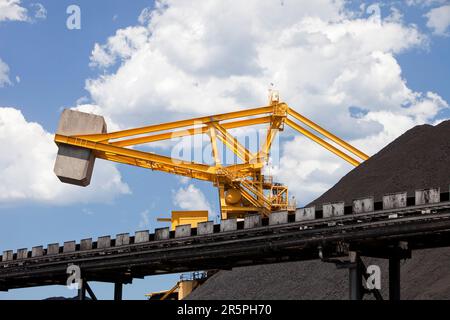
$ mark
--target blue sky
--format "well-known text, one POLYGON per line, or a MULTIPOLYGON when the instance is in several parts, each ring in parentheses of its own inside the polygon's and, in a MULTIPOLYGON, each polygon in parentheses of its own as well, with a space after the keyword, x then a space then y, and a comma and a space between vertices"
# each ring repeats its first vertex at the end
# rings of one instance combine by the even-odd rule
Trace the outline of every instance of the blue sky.
MULTIPOLYGON (((0 96, 0 105, 9 106, 18 106, 28 120, 39 122, 48 130, 53 132, 56 128, 61 107, 73 105, 78 98, 85 96, 84 83, 85 79, 94 73, 89 66, 89 56, 96 41, 104 40, 118 28, 135 24, 142 9, 152 5, 152 1, 41 1, 48 13, 45 21, 32 23, 1 22, 0 27, 0 50, 2 58, 10 66, 12 79, 19 74, 21 83, 2 89, 0 96), (69 31, 65 26, 67 17, 66 8, 73 3, 78 3, 82 9, 82 29, 69 31)), ((67 207, 54 207, 50 205, 24 204, 0 208, 2 218, 0 240, 2 248, 28 247, 71 239, 79 240, 83 238, 127 232, 133 233, 139 229, 140 213, 157 204, 158 216, 169 216, 172 208, 170 198, 170 190, 176 187, 176 180, 161 173, 152 173, 123 166, 122 170, 133 180, 133 195, 120 198, 108 205, 75 205, 67 207)), ((124 286, 124 297, 136 299, 145 299, 144 294, 150 291, 158 291, 168 288, 176 282, 178 275, 159 276, 154 279, 136 280, 132 287, 124 286)), ((0 293, 0 299, 39 299, 51 296, 72 296, 77 293, 64 287, 54 287, 13 290, 7 293, 0 293)), ((99 298, 112 298, 113 286, 106 284, 93 284, 93 290, 99 298)))
MULTIPOLYGON (((221 100, 225 95, 220 88, 239 78, 231 65, 235 62, 242 70, 246 70, 246 52, 258 52, 261 58, 273 54, 269 47, 261 51, 257 45, 246 50, 239 41, 256 42, 254 34, 245 39, 231 38, 225 32, 223 38, 216 35, 224 30, 236 28, 236 22, 223 19, 225 28, 221 29, 217 22, 202 25, 203 34, 215 29, 215 38, 205 44, 225 52, 216 59, 226 70, 217 77, 217 65, 197 63, 194 56, 202 54, 183 43, 183 35, 154 40, 162 30, 170 30, 170 20, 182 25, 173 5, 174 18, 167 17, 171 11, 162 10, 157 24, 153 22, 138 23, 138 18, 144 8, 154 9, 153 1, 135 0, 131 1, 111 0, 86 1, 38 0, 47 11, 46 18, 29 21, 0 21, 0 60, 8 65, 10 83, 0 87, 0 107, 10 107, 21 111, 27 123, 37 122, 47 133, 54 133, 62 108, 85 104, 98 105, 102 111, 121 127, 143 124, 137 118, 146 123, 170 117, 181 118, 186 115, 209 114, 208 108, 203 106, 198 110, 187 103, 177 109, 172 98, 178 94, 176 84, 165 94, 155 90, 156 103, 144 93, 124 86, 123 96, 140 100, 127 112, 115 86, 121 75, 134 67, 145 47, 136 47, 130 56, 107 45, 108 38, 114 36, 117 30, 133 27, 146 34, 146 41, 165 54, 167 60, 173 59, 165 77, 171 79, 182 75, 199 81, 200 87, 205 83, 204 100, 218 98, 218 112, 222 102, 241 101, 242 93, 221 100), (67 30, 66 25, 66 7, 75 3, 81 7, 82 30, 67 30), (115 58, 117 63, 100 67, 92 65, 91 61, 101 64, 100 56, 93 54, 95 44, 99 44, 108 55, 115 58), (237 54, 241 59, 230 61, 226 49, 235 45, 240 49, 237 54), (100 79, 104 74, 111 82, 97 82, 89 88, 86 79, 100 79), (186 53, 190 60, 186 64, 176 50, 186 53), (106 98, 109 94, 114 98, 111 103, 106 98), (161 102, 171 104, 167 108, 161 102)), ((0 250, 13 249, 86 238, 156 228, 156 217, 170 215, 171 210, 181 208, 174 199, 181 189, 185 190, 188 186, 178 178, 165 174, 119 165, 120 179, 132 190, 129 194, 111 189, 112 198, 107 201, 70 201, 70 190, 60 193, 65 200, 40 200, 38 196, 28 196, 16 202, 0 198, 0 250), (149 218, 148 225, 143 217, 149 218)), ((393 40, 385 45, 379 39, 381 48, 368 49, 371 53, 381 51, 385 60, 379 59, 389 67, 391 56, 401 69, 401 75, 393 78, 392 88, 380 85, 381 90, 386 90, 386 97, 396 97, 393 90, 404 83, 411 92, 425 94, 429 91, 439 95, 443 102, 450 102, 450 89, 448 78, 450 67, 450 38, 445 34, 438 34, 428 27, 426 13, 449 4, 445 1, 435 1, 430 4, 408 5, 395 0, 381 4, 381 19, 391 16, 391 8, 395 7, 403 14, 403 18, 383 27, 387 32, 398 31, 411 37, 400 50, 393 40), (414 29, 422 35, 426 40, 412 40, 414 29)), ((303 111, 325 126, 337 130, 340 135, 358 145, 370 142, 373 146, 372 153, 415 124, 450 118, 449 108, 433 98, 415 98, 413 94, 405 93, 412 105, 427 102, 425 116, 421 112, 406 114, 389 99, 383 97, 373 103, 356 94, 343 102, 336 102, 335 107, 344 110, 353 105, 369 110, 367 130, 346 131, 345 127, 363 125, 349 118, 338 112, 332 124, 329 109, 313 106, 317 99, 312 95, 295 92, 296 87, 282 83, 303 83, 303 79, 274 73, 260 79, 277 79, 277 88, 295 103, 310 103, 311 108, 303 111), (392 117, 398 116, 404 126, 392 131, 383 117, 388 112, 392 112, 392 117), (380 126, 385 128, 384 133, 377 131, 380 126)), ((327 155, 319 159, 308 175, 299 174, 299 180, 322 175, 324 180, 295 190, 311 199, 333 184, 351 168, 335 164, 336 159, 327 155)), ((147 277, 125 287, 124 297, 130 299, 143 299, 145 293, 170 288, 180 275, 147 277)), ((62 286, 14 290, 0 294, 0 299, 40 299, 50 296, 72 296, 76 293, 62 286)), ((217 191, 206 183, 194 182, 195 187, 202 193, 213 210, 217 210, 217 191)), ((364 10, 371 2, 361 9, 363 2, 357 1, 344 6, 345 10, 360 15, 350 19, 361 19, 363 23, 370 23, 370 15, 364 10)), ((149 62, 141 68, 147 68, 154 77, 148 79, 136 72, 137 84, 148 83, 149 89, 160 82, 157 67, 149 62)), ((331 5, 328 11, 326 5, 319 15, 324 21, 334 21, 337 25, 323 31, 330 34, 342 24, 346 28, 353 28, 336 18, 331 5)), ((95 283, 92 287, 99 298, 112 298, 112 285, 95 283)), ((256 84, 260 76, 249 69, 248 78, 239 80, 250 88, 262 89, 268 83, 256 84)), ((290 157, 289 150, 306 141, 293 139, 288 131, 284 156, 290 157)), ((24 152, 20 153, 26 166, 33 167, 34 154, 24 152)), ((334 103, 332 97, 344 96, 349 85, 345 84, 337 89, 341 95, 330 93, 329 103, 334 103)), ((23 1, 19 4, 27 10, 31 18, 34 12, 33 1, 23 1)), ((345 73, 334 60, 330 60, 330 70, 338 75, 345 73)), ((252 94, 245 92, 245 101, 251 101, 250 107, 258 106, 262 100, 252 99, 252 94)), ((364 56, 355 56, 359 62, 347 68, 357 73, 356 66, 364 65, 364 56)), ((30 141, 19 140, 13 146, 23 150, 30 141)), ((308 159, 300 158, 291 166, 283 169, 295 168, 308 159)), ((200 19, 206 10, 200 10, 193 20, 200 19)), ((94 178, 100 186, 102 176, 94 174, 94 178)), ((318 85, 314 91, 329 93, 318 85)), ((268 64, 260 68, 270 70, 273 66, 268 64)), ((296 18, 288 17, 287 21, 296 22, 296 18)), ((315 8, 308 8, 304 12, 314 12, 315 8)), ((289 55, 286 60, 293 59, 295 64, 295 56, 289 55)), ((356 92, 361 89, 356 86, 350 90, 356 92)), ((95 187, 92 192, 103 192, 95 187)), ((298 22, 306 18, 299 15, 298 22)), ((317 154, 311 151, 312 160, 317 154)), ((252 9, 246 13, 252 17, 252 9)), ((314 78, 312 71, 308 76, 314 78)))

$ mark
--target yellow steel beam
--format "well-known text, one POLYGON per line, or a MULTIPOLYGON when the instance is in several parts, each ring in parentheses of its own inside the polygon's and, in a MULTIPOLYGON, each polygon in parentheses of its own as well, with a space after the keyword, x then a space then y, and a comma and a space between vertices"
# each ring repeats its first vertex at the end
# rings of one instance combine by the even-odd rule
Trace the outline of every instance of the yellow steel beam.
POLYGON ((132 157, 117 155, 112 154, 99 151, 95 151, 95 156, 102 159, 119 163, 131 165, 148 169, 174 174, 205 181, 214 181, 216 175, 212 173, 207 173, 185 168, 174 166, 167 165, 156 162, 146 160, 138 159, 132 157))
POLYGON ((268 155, 274 139, 279 130, 281 125, 282 125, 282 121, 284 121, 284 117, 283 119, 275 118, 271 123, 270 127, 269 127, 266 135, 266 139, 264 143, 259 152, 259 157, 262 157, 264 161, 267 160, 268 155))
POLYGON ((162 164, 170 166, 174 166, 190 170, 193 170, 206 173, 215 173, 215 168, 210 166, 193 162, 185 161, 151 153, 136 150, 113 146, 113 145, 97 142, 95 142, 83 139, 55 134, 55 142, 81 147, 93 150, 101 151, 115 155, 126 156, 140 160, 148 161, 162 164))
MULTIPOLYGON (((224 207, 225 211, 233 213, 234 212, 257 212, 261 210, 261 208, 256 206, 248 206, 244 207, 240 206, 229 206, 225 205, 224 207)), ((225 219, 224 217, 223 219, 225 219)))
POLYGON ((240 127, 256 125, 268 123, 270 122, 272 117, 270 116, 263 116, 265 117, 260 117, 242 120, 239 120, 231 122, 221 122, 220 124, 226 129, 231 129, 240 127))
POLYGON ((238 111, 227 113, 195 118, 153 125, 137 128, 102 134, 77 135, 77 137, 92 141, 102 141, 122 138, 130 136, 139 135, 167 130, 169 130, 191 126, 205 124, 214 121, 223 121, 252 116, 260 115, 273 112, 273 106, 266 106, 257 108, 238 111))
POLYGON ((271 126, 268 130, 266 137, 266 139, 260 151, 260 155, 261 154, 265 157, 267 156, 271 147, 273 140, 274 139, 276 134, 278 131, 277 129, 273 129, 271 126))
POLYGON ((285 119, 287 125, 288 125, 299 132, 320 145, 330 151, 334 153, 343 159, 355 166, 357 166, 361 163, 356 160, 350 156, 335 147, 312 133, 289 119, 285 119))
POLYGON ((254 198, 247 190, 245 190, 241 185, 240 188, 239 187, 242 196, 250 202, 253 206, 261 208, 264 208, 264 202, 254 198))
POLYGON ((257 196, 258 201, 263 203, 268 207, 270 208, 271 204, 271 201, 266 197, 264 193, 260 191, 256 188, 249 182, 245 180, 241 180, 241 186, 242 186, 252 193, 257 196))
POLYGON ((225 194, 225 188, 223 184, 218 183, 218 180, 217 183, 219 193, 219 197, 221 214, 221 219, 226 219, 228 218, 227 214, 227 210, 225 209, 226 205, 225 194))
MULTIPOLYGON (((204 134, 208 132, 208 126, 203 126, 203 127, 180 130, 147 136, 123 140, 112 142, 109 144, 122 147, 142 144, 149 143, 159 141, 166 140, 199 134, 204 134)), ((262 124, 270 122, 271 118, 269 115, 265 117, 261 117, 224 123, 220 124, 226 129, 230 129, 254 125, 262 124)), ((77 137, 83 137, 82 135, 77 137)))
POLYGON ((160 299, 160 300, 164 300, 172 294, 179 286, 179 282, 177 282, 177 284, 172 288, 165 293, 160 299))
POLYGON ((363 160, 366 160, 370 157, 364 153, 331 133, 323 128, 312 121, 303 116, 294 110, 289 107, 288 113, 301 122, 320 133, 324 136, 328 138, 342 147, 351 152, 363 160))
POLYGON ((233 136, 222 126, 219 124, 215 122, 211 124, 222 134, 218 136, 225 145, 239 157, 245 162, 247 162, 251 159, 253 158, 253 154, 248 150, 233 136))
POLYGON ((241 172, 247 173, 246 174, 255 172, 256 169, 261 169, 264 165, 264 164, 260 162, 257 162, 253 163, 248 163, 232 164, 228 166, 216 169, 216 173, 224 172, 224 174, 238 174, 241 172))
POLYGON ((221 165, 221 161, 217 146, 217 140, 216 129, 212 126, 210 126, 209 129, 209 134, 211 142, 212 151, 212 155, 216 166, 220 166, 221 165))
POLYGON ((208 132, 208 128, 207 126, 199 128, 194 128, 182 130, 169 132, 153 135, 129 139, 112 142, 109 144, 116 146, 123 147, 148 143, 159 141, 168 140, 173 138, 177 138, 194 135, 199 134, 203 134, 208 132))

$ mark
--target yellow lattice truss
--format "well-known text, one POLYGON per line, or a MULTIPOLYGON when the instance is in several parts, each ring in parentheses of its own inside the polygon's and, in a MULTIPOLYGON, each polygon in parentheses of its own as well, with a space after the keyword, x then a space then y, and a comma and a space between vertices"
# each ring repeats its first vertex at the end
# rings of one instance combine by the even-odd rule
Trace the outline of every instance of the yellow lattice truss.
POLYGON ((107 160, 212 182, 218 188, 222 219, 233 217, 241 217, 251 213, 258 213, 265 216, 274 211, 295 209, 289 204, 288 188, 278 183, 273 183, 272 178, 263 175, 262 170, 268 159, 273 141, 279 131, 283 130, 285 124, 357 167, 361 161, 354 158, 368 159, 367 155, 300 114, 284 103, 272 98, 268 106, 215 115, 153 125, 109 133, 99 134, 67 136, 56 134, 55 143, 81 147, 93 150, 96 157, 107 160), (133 146, 195 135, 207 135, 211 142, 213 164, 200 163, 173 158, 153 153, 137 150, 133 146), (267 133, 259 151, 253 153, 240 143, 228 130, 232 129, 260 125, 267 125, 267 133), (240 159, 232 164, 222 164, 218 145, 219 141, 240 159), (306 127, 311 128, 332 142, 331 144, 310 131, 306 127))

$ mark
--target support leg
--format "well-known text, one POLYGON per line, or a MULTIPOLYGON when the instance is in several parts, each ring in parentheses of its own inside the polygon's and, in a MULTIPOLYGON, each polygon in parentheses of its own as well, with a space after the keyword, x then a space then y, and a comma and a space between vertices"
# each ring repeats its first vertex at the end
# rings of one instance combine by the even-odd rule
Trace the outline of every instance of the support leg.
POLYGON ((400 260, 399 258, 394 256, 394 257, 389 258, 389 299, 392 300, 400 300, 400 260))
POLYGON ((123 284, 119 282, 116 282, 114 285, 114 299, 115 301, 119 301, 122 300, 122 294, 123 284))
POLYGON ((86 296, 86 281, 83 279, 81 279, 81 281, 80 286, 81 286, 78 290, 78 300, 85 300, 86 296))
POLYGON ((352 300, 362 300, 363 295, 362 276, 360 264, 359 259, 355 259, 357 260, 349 267, 349 299, 352 300))

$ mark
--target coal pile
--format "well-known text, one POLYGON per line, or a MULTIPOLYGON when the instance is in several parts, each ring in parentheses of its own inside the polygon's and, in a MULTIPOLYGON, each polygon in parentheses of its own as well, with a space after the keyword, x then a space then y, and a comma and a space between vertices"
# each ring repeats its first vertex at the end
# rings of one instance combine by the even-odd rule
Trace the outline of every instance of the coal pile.
POLYGON ((383 149, 342 178, 337 184, 309 205, 320 205, 324 203, 344 201, 349 205, 355 199, 374 195, 375 201, 381 201, 382 196, 387 193, 401 192, 408 191, 408 196, 413 197, 415 189, 423 189, 433 187, 440 187, 442 192, 448 192, 450 181, 450 121, 445 121, 434 127, 430 125, 417 126, 408 131, 383 149))
MULTIPOLYGON (((450 182, 450 121, 446 121, 434 127, 429 125, 417 126, 405 133, 367 161, 343 177, 335 186, 310 204, 319 205, 324 203, 342 201, 349 203, 354 199, 370 196, 374 196, 376 201, 381 200, 382 194, 407 191, 409 196, 414 196, 414 190, 440 186, 442 192, 448 191, 450 182)), ((236 268, 230 271, 221 271, 215 274, 203 285, 189 295, 187 299, 199 300, 206 299, 336 299, 348 299, 348 270, 337 270, 335 265, 318 261, 305 261, 236 268)), ((403 261, 401 267, 402 286, 401 291, 402 299, 450 299, 450 247, 426 250, 414 251, 411 259, 403 261)), ((388 265, 386 260, 362 258, 366 265, 375 264, 380 266, 382 273, 382 296, 388 299, 388 265)))

